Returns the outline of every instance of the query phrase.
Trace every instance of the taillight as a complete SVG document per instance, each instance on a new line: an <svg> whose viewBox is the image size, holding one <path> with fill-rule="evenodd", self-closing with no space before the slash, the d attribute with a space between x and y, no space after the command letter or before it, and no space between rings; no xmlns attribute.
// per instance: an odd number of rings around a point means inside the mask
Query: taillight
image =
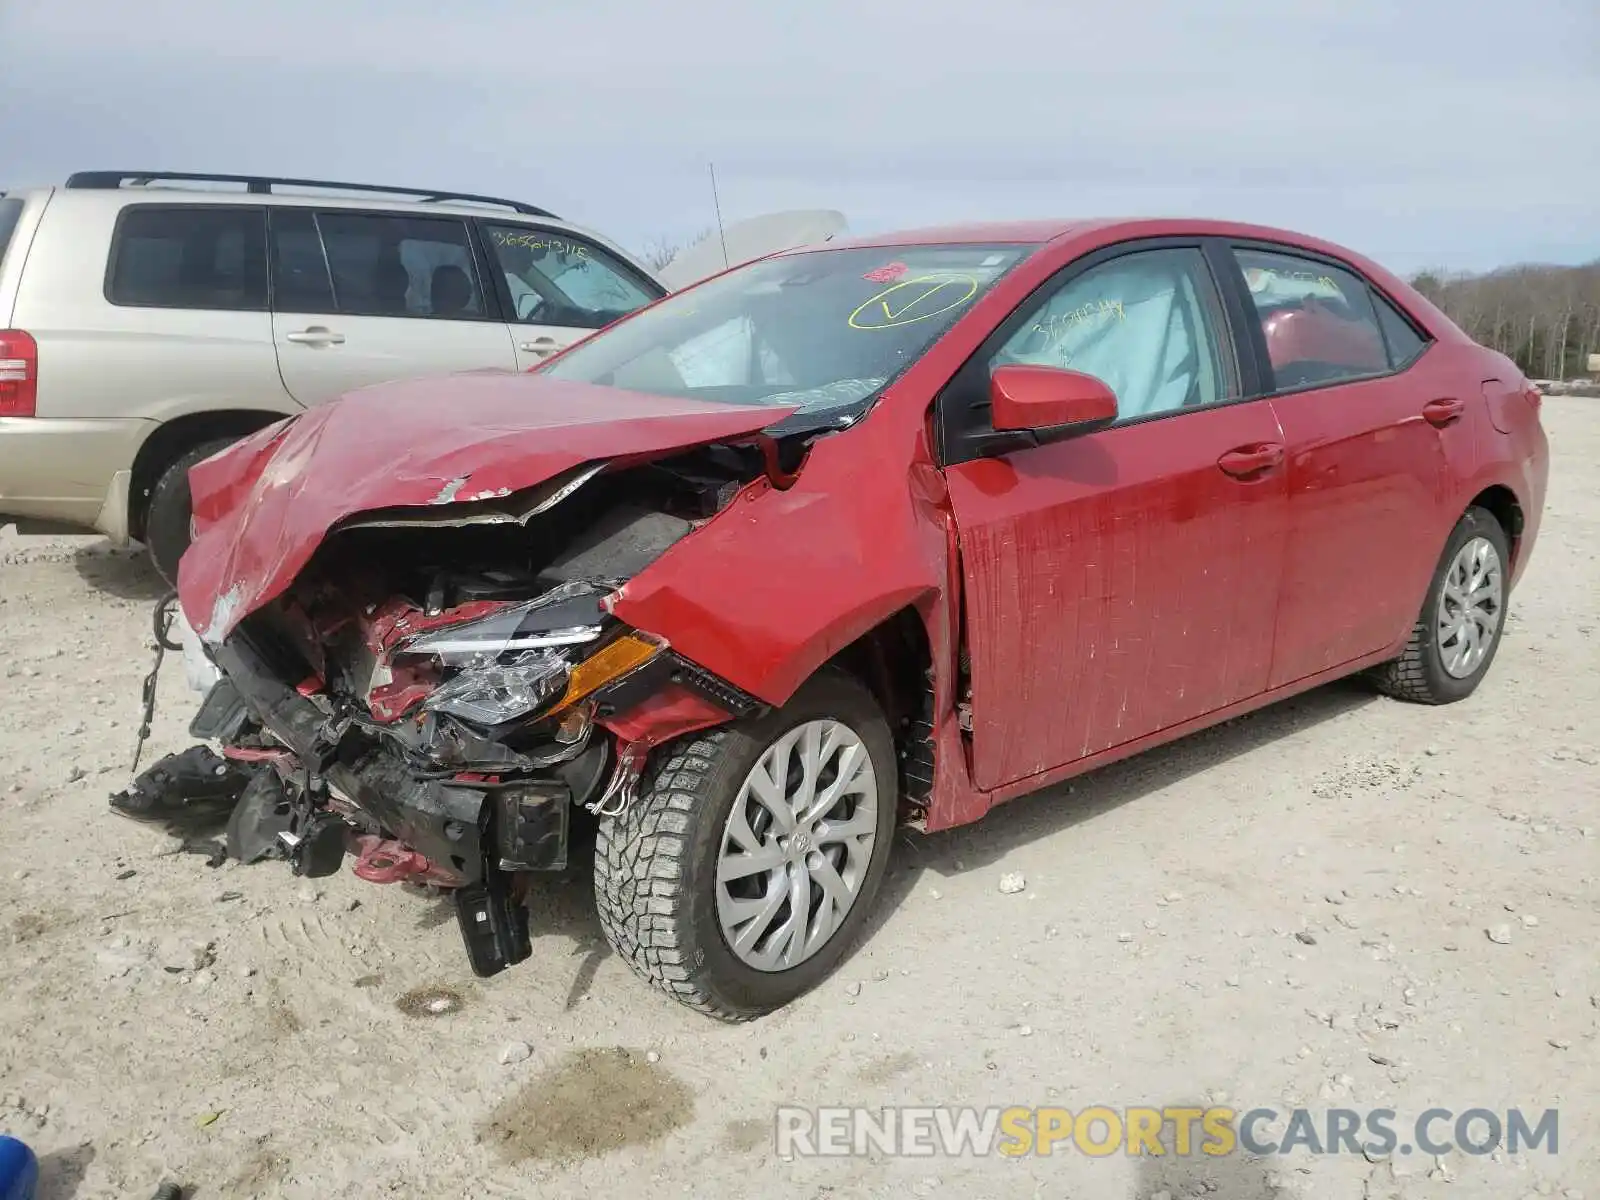
<svg viewBox="0 0 1600 1200"><path fill-rule="evenodd" d="M32 417L36 415L38 362L36 340L27 332L12 330L0 331L0 417Z"/></svg>
<svg viewBox="0 0 1600 1200"><path fill-rule="evenodd" d="M1524 397L1536 414L1540 413L1542 404L1542 393L1536 385L1530 383L1524 391Z"/></svg>

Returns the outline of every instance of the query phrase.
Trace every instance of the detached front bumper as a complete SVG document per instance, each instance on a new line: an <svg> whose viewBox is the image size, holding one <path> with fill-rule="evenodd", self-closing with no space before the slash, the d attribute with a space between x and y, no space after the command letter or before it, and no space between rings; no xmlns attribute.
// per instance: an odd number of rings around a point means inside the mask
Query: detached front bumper
<svg viewBox="0 0 1600 1200"><path fill-rule="evenodd" d="M252 847L278 846L299 876L333 875L354 854L354 874L373 882L420 882L450 888L473 969L482 976L496 973L529 953L528 914L522 902L532 874L566 868L572 809L579 805L603 814L627 803L651 749L672 738L754 711L759 703L658 644L642 661L636 651L643 637L623 628L575 665L553 710L568 716L514 718L487 728L430 703L387 709L378 699L393 678L356 697L369 664L313 667L281 621L247 621L219 644L204 644L184 625L177 626L189 680L205 696L189 730L198 738L219 741L230 759L253 761L276 776L262 782L272 801L237 808L229 837ZM448 627L483 632L484 620Z"/></svg>
<svg viewBox="0 0 1600 1200"><path fill-rule="evenodd" d="M397 842L413 854L414 874L461 886L478 883L495 871L555 871L566 868L568 817L576 788L590 790L608 767L607 742L596 740L568 761L549 768L547 776L504 785L493 779L447 777L408 761L397 745L358 722L332 715L278 678L246 638L237 634L212 651L221 676L209 691L190 730L195 736L225 740L251 715L290 751L275 762L289 785L307 794L308 825L284 835L298 874L323 875L337 871L351 842L349 828L387 845ZM363 871L365 856L357 872L393 882L393 871ZM326 792L327 811L312 802ZM367 840L362 853L369 858L376 843ZM392 860L394 852L384 849L379 856Z"/></svg>
<svg viewBox="0 0 1600 1200"><path fill-rule="evenodd" d="M319 877L336 873L350 853L356 854L355 874L374 883L419 882L450 887L463 940L475 974L486 978L527 957L531 950L528 915L519 895L521 873L565 869L573 783L598 778L607 765L608 742L598 741L545 778L521 779L505 787L489 779L428 778L385 738L347 717L335 716L275 677L256 647L238 633L212 652L219 672L190 728L194 736L228 742L256 722L283 745L256 752L283 778L290 817L263 811L298 876Z"/></svg>

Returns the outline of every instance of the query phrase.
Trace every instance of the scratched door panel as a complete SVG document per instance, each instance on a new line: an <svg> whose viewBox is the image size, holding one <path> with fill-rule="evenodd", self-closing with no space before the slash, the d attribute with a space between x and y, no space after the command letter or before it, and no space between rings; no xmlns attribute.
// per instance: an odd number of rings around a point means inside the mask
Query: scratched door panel
<svg viewBox="0 0 1600 1200"><path fill-rule="evenodd" d="M1454 516L1443 513L1440 496L1446 475L1445 434L1422 418L1423 405L1448 383L1424 364L1405 374L1279 397L1272 402L1284 431L1293 533L1287 551L1271 685L1286 684L1377 651L1405 635L1413 624Z"/></svg>
<svg viewBox="0 0 1600 1200"><path fill-rule="evenodd" d="M1284 432L1291 526L1271 677L1273 687L1292 682L1385 648L1404 637L1413 624L1452 518L1440 521L1445 462L1440 430L1424 419L1424 409L1433 399L1475 400L1482 384L1476 374L1465 391L1438 352L1420 356L1404 348L1405 333L1420 348L1416 331L1403 329L1401 342L1382 330L1406 324L1385 300L1386 319L1375 305L1373 289L1357 272L1332 260L1308 258L1287 247L1234 247L1259 326L1276 395L1272 403Z"/></svg>
<svg viewBox="0 0 1600 1200"><path fill-rule="evenodd" d="M979 787L993 788L1190 719L1263 691L1270 669L1275 608L1284 548L1287 493L1282 470L1245 482L1223 473L1216 461L1231 449L1280 440L1271 406L1263 401L1188 412L948 469L950 495L960 530L972 678L974 775Z"/></svg>

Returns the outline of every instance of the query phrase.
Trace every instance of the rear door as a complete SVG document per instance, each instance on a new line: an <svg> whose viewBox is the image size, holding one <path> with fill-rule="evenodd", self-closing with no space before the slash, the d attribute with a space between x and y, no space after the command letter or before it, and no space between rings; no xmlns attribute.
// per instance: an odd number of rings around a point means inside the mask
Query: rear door
<svg viewBox="0 0 1600 1200"><path fill-rule="evenodd" d="M282 380L295 399L306 405L323 403L355 388L391 380L489 368L513 370L518 362L492 294L486 289L467 220L458 217L280 207L271 212L271 251L273 290L273 333Z"/></svg>
<svg viewBox="0 0 1600 1200"><path fill-rule="evenodd" d="M1240 243L1231 249L1238 270L1229 284L1243 289L1256 319L1252 327L1287 451L1290 525L1270 684L1280 686L1347 663L1392 644L1413 625L1449 524L1440 507L1449 442L1472 433L1461 417L1475 396L1459 395L1458 383L1439 376L1424 338L1387 298L1347 264L1270 243Z"/></svg>
<svg viewBox="0 0 1600 1200"><path fill-rule="evenodd" d="M478 224L491 265L492 285L507 316L519 368L528 369L607 324L658 299L665 290L601 245L566 230L513 221L483 220Z"/></svg>
<svg viewBox="0 0 1600 1200"><path fill-rule="evenodd" d="M1280 431L1269 400L1251 400L1234 352L1230 325L1199 242L1118 247L1070 266L1020 307L953 381L940 402L950 499L959 529L971 678L973 773L978 787L995 788L1172 726L1258 694L1266 688L1284 544L1286 493ZM1016 362L1072 368L1100 377L1118 394L1119 423L1098 433L990 457L972 457L961 445L988 432L988 380L993 366Z"/></svg>

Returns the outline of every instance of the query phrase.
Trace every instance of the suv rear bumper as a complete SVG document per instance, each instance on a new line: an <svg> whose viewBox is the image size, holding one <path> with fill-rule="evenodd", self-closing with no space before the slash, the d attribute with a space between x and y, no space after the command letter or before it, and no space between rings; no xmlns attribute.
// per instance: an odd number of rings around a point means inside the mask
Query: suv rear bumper
<svg viewBox="0 0 1600 1200"><path fill-rule="evenodd" d="M0 524L15 520L23 530L56 527L103 533L120 545L128 540L128 495L131 469L137 450L154 423L143 419L75 420L32 418L0 418Z"/></svg>

